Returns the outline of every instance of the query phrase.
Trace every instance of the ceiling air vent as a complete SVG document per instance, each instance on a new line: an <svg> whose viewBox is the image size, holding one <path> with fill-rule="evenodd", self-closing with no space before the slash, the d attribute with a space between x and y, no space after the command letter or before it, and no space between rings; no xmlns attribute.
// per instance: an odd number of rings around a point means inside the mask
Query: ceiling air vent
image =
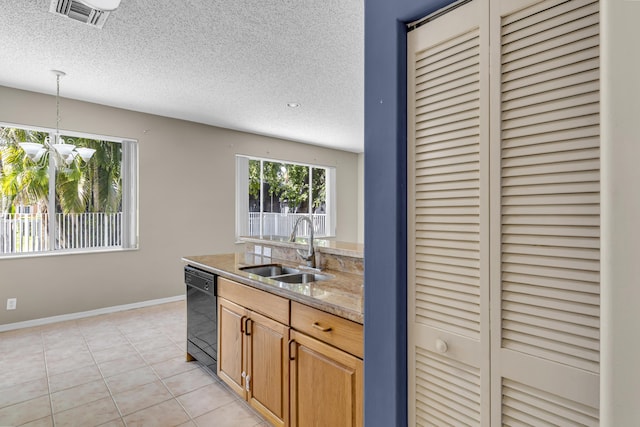
<svg viewBox="0 0 640 427"><path fill-rule="evenodd" d="M100 10L92 8L77 0L52 0L49 11L58 15L62 15L72 19L98 28L102 28L110 12Z"/></svg>

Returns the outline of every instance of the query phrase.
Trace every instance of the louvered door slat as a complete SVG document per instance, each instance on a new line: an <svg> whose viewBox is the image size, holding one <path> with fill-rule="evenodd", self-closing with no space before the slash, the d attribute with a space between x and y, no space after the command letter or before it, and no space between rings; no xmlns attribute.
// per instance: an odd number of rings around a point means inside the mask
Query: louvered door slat
<svg viewBox="0 0 640 427"><path fill-rule="evenodd" d="M595 238L599 237L599 226L591 227L579 226L569 227L562 225L547 225L543 226L537 225L503 225L503 231L505 234L516 235L526 235L549 236L581 237L586 238L595 237ZM549 203L551 200L545 199Z"/></svg>
<svg viewBox="0 0 640 427"><path fill-rule="evenodd" d="M561 289L579 292L586 292L592 294L599 294L599 285L588 282L578 282L570 280L566 280L555 277L541 277L509 272L505 272L503 275L503 281L506 282L528 284L549 288Z"/></svg>
<svg viewBox="0 0 640 427"><path fill-rule="evenodd" d="M590 339L597 343L599 336L598 332L589 327L582 325L574 325L559 324L550 319L539 316L535 316L522 313L516 313L508 311L503 312L503 318L508 321L515 323L538 326L546 329L573 334Z"/></svg>
<svg viewBox="0 0 640 427"><path fill-rule="evenodd" d="M503 115L503 129L519 128L538 124L554 122L571 118L581 117L596 114L599 112L599 103L593 103L580 105L574 101L569 107L558 110L548 110L541 113L524 115L517 117L508 118L507 115ZM568 99L567 103L575 100L573 99Z"/></svg>
<svg viewBox="0 0 640 427"><path fill-rule="evenodd" d="M421 395L418 401L417 415L418 419L427 420L434 425L479 425L479 417L480 409L479 405L480 389L479 372L474 368L454 361L448 360L437 354L418 349L416 356L417 365L416 370L416 376L420 379L417 392Z"/></svg>
<svg viewBox="0 0 640 427"><path fill-rule="evenodd" d="M449 200L452 204L456 204L456 200L471 200L480 198L477 189L471 189L441 190L433 190L425 189L417 192L420 198L430 202L427 203L447 203ZM464 203L464 205L469 205L468 203Z"/></svg>
<svg viewBox="0 0 640 427"><path fill-rule="evenodd" d="M526 30L536 24L548 21L555 22L563 22L570 21L574 16L572 11L597 3L597 1L591 0L572 0L552 3L548 2L535 2L520 10L513 11L502 16L501 25L501 34L502 38L512 37L513 33L518 34L518 38L529 36Z"/></svg>
<svg viewBox="0 0 640 427"><path fill-rule="evenodd" d="M430 263L463 267L467 268L471 271L475 270L476 272L479 267L479 263L475 259L471 259L467 258L446 256L434 255L425 255L421 253L416 253L416 262L419 266L421 262L425 265L429 265Z"/></svg>
<svg viewBox="0 0 640 427"><path fill-rule="evenodd" d="M508 323L509 327L507 328L511 331L530 336L535 336L565 344L579 349L590 350L597 352L599 348L599 341L598 337L592 338L578 334L573 331L564 331L553 328L543 328L536 324L530 324L526 322L519 322L510 320Z"/></svg>
<svg viewBox="0 0 640 427"><path fill-rule="evenodd" d="M599 293L586 293L582 289L578 290L574 289L570 290L558 288L552 288L540 286L535 286L514 282L509 282L503 281L503 290L507 293L511 292L516 295L521 294L526 294L535 297L550 299L569 301L574 305L573 303L579 303L578 307L581 309L585 306L589 305L593 306L593 314L598 314Z"/></svg>
<svg viewBox="0 0 640 427"><path fill-rule="evenodd" d="M469 128L462 128L458 129L448 132L436 134L432 134L425 130L417 131L415 136L420 139L423 144L428 144L444 142L454 142L459 140L478 137L477 129L473 127Z"/></svg>
<svg viewBox="0 0 640 427"><path fill-rule="evenodd" d="M477 164L478 152L470 148L468 153L464 153L456 152L455 149L445 153L440 152L438 153L429 153L431 155L417 156L416 161L416 167L420 169L429 169L441 166L464 165L459 169L455 170L456 172L460 170L477 170ZM443 154L449 154L444 156Z"/></svg>
<svg viewBox="0 0 640 427"><path fill-rule="evenodd" d="M592 169L590 170L580 170L566 171L571 173L562 172L534 175L512 176L505 176L502 178L503 182L503 187L511 188L515 188L519 186L524 186L550 184L569 183L592 182L599 182L599 173L598 169Z"/></svg>
<svg viewBox="0 0 640 427"><path fill-rule="evenodd" d="M417 101L427 104L445 99L464 93L468 93L471 89L478 90L478 83L476 78L466 70L465 72L456 73L456 79L451 78L455 76L447 76L439 78L436 82L427 81L416 87L416 91ZM432 86L432 83L437 83L439 86Z"/></svg>
<svg viewBox="0 0 640 427"><path fill-rule="evenodd" d="M590 142L594 138L598 139L599 135L599 127L597 123L590 126L584 126L576 128L571 128L563 130L554 129L554 132L539 134L527 135L523 135L519 137L513 137L502 140L502 146L503 150L521 147L535 146L541 144L550 144L561 149L562 144L570 143L588 138ZM505 156L510 158L510 155Z"/></svg>
<svg viewBox="0 0 640 427"><path fill-rule="evenodd" d="M503 308L503 313L510 312L542 317L556 323L564 323L564 326L569 326L572 324L593 328L596 333L599 325L599 319L595 316L561 310L556 310L555 308L539 307L529 304L524 304L510 301L506 299L502 302Z"/></svg>
<svg viewBox="0 0 640 427"><path fill-rule="evenodd" d="M427 115L432 114L436 117L449 114L451 111L455 111L456 107L461 104L472 105L470 106L477 105L478 101L477 91L478 89L477 85L472 86L457 95L450 92L446 94L446 98L435 101L431 101L424 99L421 100L421 106L416 109L416 115L425 118L431 118Z"/></svg>
<svg viewBox="0 0 640 427"><path fill-rule="evenodd" d="M564 139L564 138L554 142L548 141L541 142L534 144L521 144L516 146L512 144L508 147L504 147L502 151L503 158L506 159L513 157L523 157L538 154L541 147L538 147L539 144L546 144L544 151L549 153L563 152L590 149L599 147L599 139L595 136L587 135L578 139Z"/></svg>
<svg viewBox="0 0 640 427"><path fill-rule="evenodd" d="M537 164L530 167L505 167L502 172L503 177L531 175L541 175L557 173L577 172L582 173L599 169L599 159L595 158L586 160L572 161L568 158L566 162L559 163Z"/></svg>
<svg viewBox="0 0 640 427"><path fill-rule="evenodd" d="M568 45L576 41L588 38L593 35L593 27L597 27L598 21L598 15L592 13L592 8L583 9L585 15L577 13L577 19L569 21L565 21L562 25L554 26L553 22L547 21L531 26L526 29L530 36L517 39L514 37L503 37L503 54L504 62L510 62L510 54L517 52L518 56L523 57L530 56L539 52L548 50L552 47Z"/></svg>
<svg viewBox="0 0 640 427"><path fill-rule="evenodd" d="M599 94L596 92L589 92L549 101L543 104L534 104L517 108L513 107L506 110L507 106L503 106L503 120L510 120L533 116L540 118L545 117L542 115L554 112L559 112L579 105L583 106L597 104L599 103Z"/></svg>
<svg viewBox="0 0 640 427"><path fill-rule="evenodd" d="M585 181L581 182L562 183L542 184L535 184L528 186L523 186L503 187L503 196L512 196L558 194L587 193L595 193L599 192L599 184L596 182Z"/></svg>
<svg viewBox="0 0 640 427"><path fill-rule="evenodd" d="M422 77L417 80L418 84L430 82L434 85L438 85L442 82L448 82L473 73L473 67L477 64L478 46L472 46L468 49L451 55L444 59L439 63L430 63L431 58L424 61L427 65L418 69ZM474 40L468 40L470 46Z"/></svg>
<svg viewBox="0 0 640 427"><path fill-rule="evenodd" d="M504 64L502 78L503 83L520 80L527 77L539 75L550 70L567 70L566 67L570 64L574 67L573 70L577 72L597 69L599 65L598 56L599 53L597 49L589 49L577 51L571 51L570 47L565 47L552 51L545 51L536 55L537 63L533 64L529 62L530 58L524 58ZM502 107L506 110L510 110L510 103ZM575 93L585 93L582 89ZM589 44L597 44L595 40ZM554 99L552 95L549 99ZM586 40L583 44L587 44Z"/></svg>
<svg viewBox="0 0 640 427"><path fill-rule="evenodd" d="M599 251L595 250L576 248L566 248L568 247L557 248L546 246L518 245L517 244L502 244L503 254L525 254L534 256L539 255L550 257L562 257L566 259L595 260L599 260ZM568 216L567 225L580 225L595 226L599 225L591 222L584 224L580 224L579 218ZM556 219L560 217L552 217L548 220L555 224L561 223ZM535 221L525 218L522 223L532 224ZM535 218L537 221L540 217ZM514 218L511 219L513 224Z"/></svg>
<svg viewBox="0 0 640 427"><path fill-rule="evenodd" d="M587 406L561 397L557 395L552 395L522 384L507 380L503 380L503 393L506 399L520 402L525 405L530 405L534 408L538 408L549 414L555 414L560 418L555 418L556 425L582 425L587 426L592 425L597 426L597 412ZM549 419L549 422L554 422Z"/></svg>
<svg viewBox="0 0 640 427"><path fill-rule="evenodd" d="M573 258L562 256L548 256L530 253L513 254L505 250L503 253L503 262L508 263L531 265L544 265L550 267L564 268L568 269L592 271L599 271L599 260L595 259Z"/></svg>
<svg viewBox="0 0 640 427"><path fill-rule="evenodd" d="M577 167L584 166L584 162L576 165L576 162L586 160L595 160L599 159L599 151L596 147L591 149L573 150L570 153L564 152L550 152L533 155L515 156L503 158L503 167L505 171L505 176L522 175L541 175L535 173L536 169L518 169L519 167L530 166L539 166L552 165L560 172L571 172L575 171ZM572 157L567 158L569 153Z"/></svg>
<svg viewBox="0 0 640 427"><path fill-rule="evenodd" d="M599 71L598 69L583 71L576 75L571 74L569 69L560 68L547 71L541 75L540 74L516 81L511 84L510 90L501 92L503 99L507 101L531 95L541 98L549 97L549 99L556 99L562 96L567 96L574 91L572 87L578 81L582 81L583 87L589 91L598 90Z"/></svg>

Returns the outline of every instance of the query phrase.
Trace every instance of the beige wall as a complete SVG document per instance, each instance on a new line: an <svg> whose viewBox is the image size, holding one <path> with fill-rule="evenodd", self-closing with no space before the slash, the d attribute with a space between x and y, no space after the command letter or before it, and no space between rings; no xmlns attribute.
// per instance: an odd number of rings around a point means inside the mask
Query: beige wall
<svg viewBox="0 0 640 427"><path fill-rule="evenodd" d="M336 167L338 216L336 239L346 241L357 241L359 225L358 214L358 154L329 149L98 105L64 99L61 103L61 129L135 139L139 141L139 219L140 249L136 251L0 259L0 325L17 322L175 296L184 293L181 257L185 255L231 252L235 250L235 154L241 154L304 162ZM55 97L0 86L0 122L48 127L55 127ZM5 311L6 298L17 297L17 311Z"/></svg>
<svg viewBox="0 0 640 427"><path fill-rule="evenodd" d="M638 426L640 421L640 334L637 330L640 326L640 100L640 54L635 44L640 38L640 2L617 0L600 1L602 9L602 101L601 188L602 196L601 233L602 237L601 302L601 426Z"/></svg>

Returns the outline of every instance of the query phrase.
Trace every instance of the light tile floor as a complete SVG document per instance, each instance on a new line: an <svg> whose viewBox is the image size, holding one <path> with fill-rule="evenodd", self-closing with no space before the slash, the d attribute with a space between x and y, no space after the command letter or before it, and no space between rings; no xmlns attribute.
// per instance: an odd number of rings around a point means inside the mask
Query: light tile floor
<svg viewBox="0 0 640 427"><path fill-rule="evenodd" d="M181 301L76 320L0 333L0 426L62 427L67 426L103 426L107 427L146 426L252 427L269 425L198 362L185 362L186 324L185 302Z"/></svg>

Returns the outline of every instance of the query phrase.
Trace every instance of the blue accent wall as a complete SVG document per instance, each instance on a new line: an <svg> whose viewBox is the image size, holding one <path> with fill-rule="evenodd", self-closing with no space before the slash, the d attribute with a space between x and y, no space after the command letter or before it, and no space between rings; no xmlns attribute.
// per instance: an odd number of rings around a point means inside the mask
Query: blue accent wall
<svg viewBox="0 0 640 427"><path fill-rule="evenodd" d="M407 283L406 262L406 24L450 4L453 0L365 0L365 6L365 265L365 426L391 427L407 425L406 281Z"/></svg>

